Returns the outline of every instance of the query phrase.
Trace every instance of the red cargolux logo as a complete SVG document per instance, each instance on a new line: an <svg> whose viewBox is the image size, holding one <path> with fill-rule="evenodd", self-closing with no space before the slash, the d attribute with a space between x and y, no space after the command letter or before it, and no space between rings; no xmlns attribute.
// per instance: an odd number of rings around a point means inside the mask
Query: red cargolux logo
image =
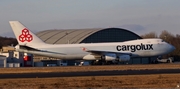
<svg viewBox="0 0 180 89"><path fill-rule="evenodd" d="M19 41L23 42L28 41L26 42L31 42L33 40L33 36L30 34L28 29L26 28L25 27L22 31L22 33L23 34L19 35Z"/></svg>

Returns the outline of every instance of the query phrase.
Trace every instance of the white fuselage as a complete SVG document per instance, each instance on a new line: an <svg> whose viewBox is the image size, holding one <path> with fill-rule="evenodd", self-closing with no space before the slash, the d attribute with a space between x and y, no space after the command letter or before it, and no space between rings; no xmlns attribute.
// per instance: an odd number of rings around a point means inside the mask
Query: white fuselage
<svg viewBox="0 0 180 89"><path fill-rule="evenodd" d="M97 43L77 44L47 44L45 43L38 37L26 27L18 21L9 21L10 24L18 42L18 45L20 45L16 47L17 51L22 52L40 55L68 60L75 60L79 59L88 60L100 60L98 59L109 61L117 60L122 61L126 61L130 60L131 57L139 57L137 56L143 57L158 56L166 54L174 50L175 49L174 46L171 45L165 42L161 39L144 39L128 41L123 42L105 43Z"/></svg>
<svg viewBox="0 0 180 89"><path fill-rule="evenodd" d="M113 53L117 55L127 54L131 54L131 57L139 57L137 56L144 57L157 56L166 54L174 50L175 49L174 46L171 45L165 42L161 39L142 39L138 40L135 40L123 42L107 43L97 43L79 44L54 44L34 45L32 45L32 47L42 51L29 51L27 50L22 52L32 53L35 54L49 56L64 59L68 60L81 59L85 56L89 54L91 54L91 50L95 51L99 51L103 53L101 54L108 53ZM86 50L90 50L90 52L89 52ZM23 51L21 50L20 50L18 51Z"/></svg>

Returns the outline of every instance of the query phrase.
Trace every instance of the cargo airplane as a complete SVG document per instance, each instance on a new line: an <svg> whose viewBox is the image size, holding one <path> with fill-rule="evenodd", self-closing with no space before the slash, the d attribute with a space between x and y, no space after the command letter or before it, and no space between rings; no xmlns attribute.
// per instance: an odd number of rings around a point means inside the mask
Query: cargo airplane
<svg viewBox="0 0 180 89"><path fill-rule="evenodd" d="M16 46L16 50L20 52L22 52L39 55L51 57L58 58L66 60L92 60L111 61L127 61L131 59L129 58L136 57L145 57L158 56L162 55L167 54L175 50L175 47L170 44L169 44L161 39L156 38L152 39L140 39L122 42L102 43L95 43L75 44L48 44L44 42L27 28L18 21L9 21L10 24L18 42L18 45Z"/></svg>

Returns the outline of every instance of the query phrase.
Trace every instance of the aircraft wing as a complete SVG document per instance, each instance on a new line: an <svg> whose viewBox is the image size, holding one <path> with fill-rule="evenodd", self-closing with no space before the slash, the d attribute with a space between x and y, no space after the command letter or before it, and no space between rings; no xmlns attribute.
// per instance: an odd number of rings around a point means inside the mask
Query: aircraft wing
<svg viewBox="0 0 180 89"><path fill-rule="evenodd" d="M131 55L129 56L133 55L131 53L127 53L117 52L106 51L94 50L93 50L86 49L82 50L93 54L99 54L99 55L111 53L115 54L124 55Z"/></svg>

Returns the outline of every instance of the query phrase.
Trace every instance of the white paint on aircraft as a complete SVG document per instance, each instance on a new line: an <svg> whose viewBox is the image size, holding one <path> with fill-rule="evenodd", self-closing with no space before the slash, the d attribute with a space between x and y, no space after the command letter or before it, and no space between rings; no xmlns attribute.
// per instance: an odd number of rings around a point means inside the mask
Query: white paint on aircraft
<svg viewBox="0 0 180 89"><path fill-rule="evenodd" d="M18 45L16 48L17 51L22 52L30 53L40 55L58 58L68 60L76 60L80 59L87 60L99 60L114 61L112 60L126 61L130 60L131 57L144 57L157 56L167 54L175 50L175 47L170 44L169 44L161 39L156 38L154 39L141 39L128 41L122 42L102 43L73 44L48 44L44 42L33 33L27 28L18 21L10 21L10 24L15 35L18 41Z"/></svg>

